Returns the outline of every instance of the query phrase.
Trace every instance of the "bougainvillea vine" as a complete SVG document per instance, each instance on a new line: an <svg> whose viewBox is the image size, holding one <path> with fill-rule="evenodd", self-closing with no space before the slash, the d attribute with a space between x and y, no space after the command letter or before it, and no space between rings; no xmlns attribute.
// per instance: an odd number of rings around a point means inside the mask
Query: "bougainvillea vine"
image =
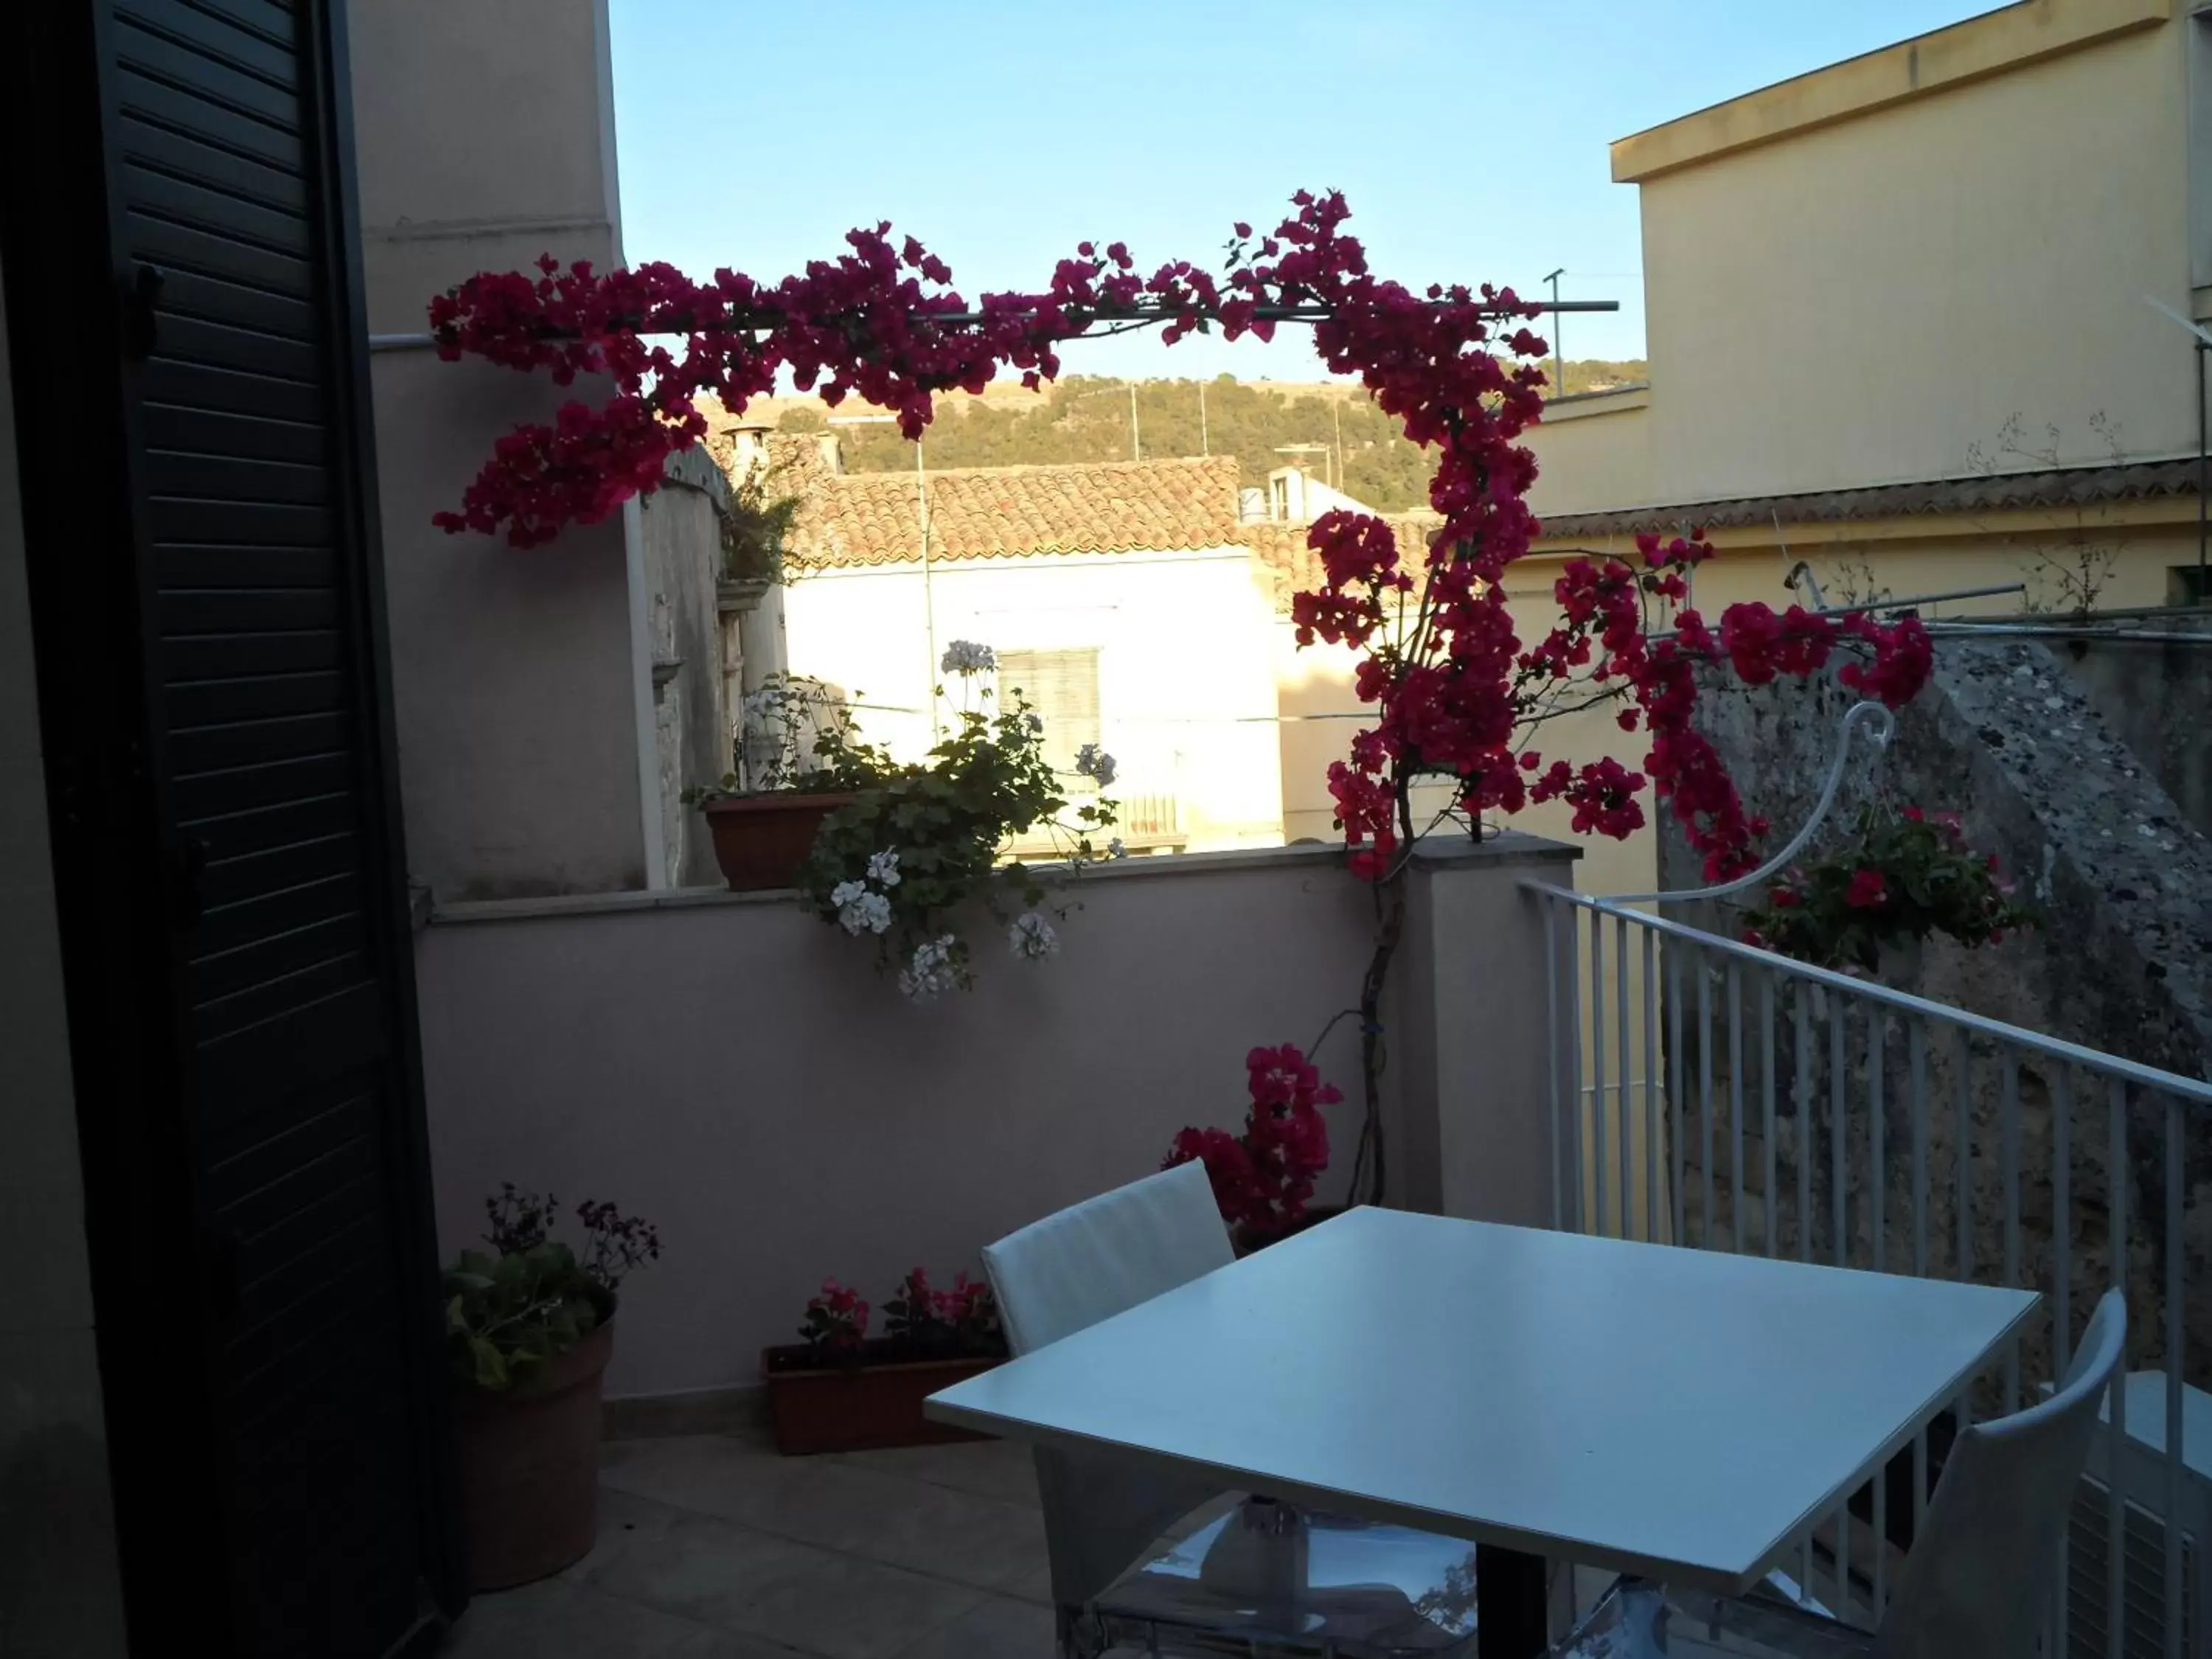
<svg viewBox="0 0 2212 1659"><path fill-rule="evenodd" d="M1431 285L1420 293L1372 274L1340 194L1301 192L1272 233L1237 223L1219 276L1181 258L1142 273L1125 245L1081 243L1042 289L963 299L942 259L885 224L848 233L847 252L770 285L725 269L702 283L659 263L607 274L544 258L537 275L483 273L431 303L431 325L441 353L607 382L607 394L507 434L442 525L533 546L657 487L668 455L706 435L703 396L737 411L785 377L834 405L850 395L894 411L908 438L919 438L943 391L979 392L1007 369L1034 388L1059 373L1058 347L1085 334L1156 325L1167 343L1195 331L1268 337L1284 318L1311 322L1315 348L1330 374L1352 377L1436 459L1428 498L1442 522L1422 550L1401 550L1389 525L1367 515L1331 512L1310 529L1324 580L1291 601L1301 643L1331 642L1356 651L1355 690L1376 712L1328 779L1355 872L1376 884L1377 939L1358 1001L1367 1112L1353 1184L1381 1196L1382 997L1403 922L1405 854L1429 825L1415 822L1415 786L1443 793L1429 824L1563 801L1577 832L1624 837L1644 824L1644 794L1664 802L1719 881L1754 867L1764 823L1750 814L1693 717L1699 673L1724 664L1748 684L1813 674L1848 647L1842 682L1893 707L1914 696L1929 672L1929 641L1918 623L1730 605L1714 628L1691 603L1693 571L1713 550L1700 537L1641 539L1637 556L1572 559L1555 581L1560 618L1540 641L1524 645L1510 614L1504 577L1541 530L1525 498L1537 466L1519 438L1541 416L1545 342L1526 325L1538 311L1505 288ZM1547 720L1601 706L1646 740L1639 762L1547 760L1534 739Z"/></svg>

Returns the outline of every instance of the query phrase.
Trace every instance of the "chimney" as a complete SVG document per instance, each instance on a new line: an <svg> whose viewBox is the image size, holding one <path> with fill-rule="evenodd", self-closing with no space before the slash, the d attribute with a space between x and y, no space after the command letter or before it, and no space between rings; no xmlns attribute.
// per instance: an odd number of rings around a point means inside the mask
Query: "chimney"
<svg viewBox="0 0 2212 1659"><path fill-rule="evenodd" d="M821 459L832 476L843 476L845 470L842 435L833 431L824 430L816 436Z"/></svg>

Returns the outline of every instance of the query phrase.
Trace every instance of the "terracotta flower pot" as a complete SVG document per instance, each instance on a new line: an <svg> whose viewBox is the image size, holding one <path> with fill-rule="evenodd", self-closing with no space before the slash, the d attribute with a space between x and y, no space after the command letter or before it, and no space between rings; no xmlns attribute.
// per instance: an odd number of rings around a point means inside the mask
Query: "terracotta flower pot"
<svg viewBox="0 0 2212 1659"><path fill-rule="evenodd" d="M719 866L732 891L750 891L793 887L826 816L859 798L854 794L780 792L731 797L707 803L703 807Z"/></svg>
<svg viewBox="0 0 2212 1659"><path fill-rule="evenodd" d="M473 1591L495 1590L549 1577L585 1555L594 1542L603 1374L612 1351L612 1324L599 1324L576 1348L550 1361L528 1383L508 1392L459 1389L453 1402L460 1517L468 1583Z"/></svg>
<svg viewBox="0 0 2212 1659"><path fill-rule="evenodd" d="M786 1456L985 1439L989 1437L927 1419L921 1407L929 1395L1005 1362L1000 1358L965 1358L866 1363L837 1367L815 1367L809 1349L796 1344L763 1350L763 1371L777 1449Z"/></svg>

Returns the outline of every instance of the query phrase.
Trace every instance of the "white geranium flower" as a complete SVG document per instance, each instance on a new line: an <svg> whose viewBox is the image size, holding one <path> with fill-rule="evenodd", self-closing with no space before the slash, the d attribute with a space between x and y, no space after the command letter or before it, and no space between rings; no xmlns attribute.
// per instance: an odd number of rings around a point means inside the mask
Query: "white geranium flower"
<svg viewBox="0 0 2212 1659"><path fill-rule="evenodd" d="M971 676L975 673L994 671L997 665L994 652L988 646L973 641L955 641L945 649L941 660L941 672Z"/></svg>
<svg viewBox="0 0 2212 1659"><path fill-rule="evenodd" d="M1078 772L1091 778L1102 787L1111 786L1115 774L1115 761L1096 743L1084 744L1079 750L1075 760L1075 768Z"/></svg>
<svg viewBox="0 0 2212 1659"><path fill-rule="evenodd" d="M886 890L898 885L902 879L898 868L898 855L896 850L883 850L872 854L867 866L867 878Z"/></svg>
<svg viewBox="0 0 2212 1659"><path fill-rule="evenodd" d="M1110 839L1108 844L1108 854L1110 859L1120 859L1127 856L1127 849L1122 838L1116 836Z"/></svg>
<svg viewBox="0 0 2212 1659"><path fill-rule="evenodd" d="M863 933L880 934L887 930L892 919L889 900L884 895L870 890L862 881L847 881L832 889L831 900L837 908L837 920L848 933L856 936Z"/></svg>
<svg viewBox="0 0 2212 1659"><path fill-rule="evenodd" d="M957 939L949 933L917 947L908 967L901 971L898 981L901 992L916 1003L931 1001L944 992L956 988L958 982L952 959Z"/></svg>
<svg viewBox="0 0 2212 1659"><path fill-rule="evenodd" d="M1010 953L1018 959L1037 960L1056 954L1060 948L1055 931L1042 914L1030 910L1018 916L1007 930Z"/></svg>

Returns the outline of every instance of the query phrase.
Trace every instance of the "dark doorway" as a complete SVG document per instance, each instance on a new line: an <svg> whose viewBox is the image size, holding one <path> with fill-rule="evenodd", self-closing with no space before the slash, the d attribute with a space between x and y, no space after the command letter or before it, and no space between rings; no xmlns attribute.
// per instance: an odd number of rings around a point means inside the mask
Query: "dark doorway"
<svg viewBox="0 0 2212 1659"><path fill-rule="evenodd" d="M0 222L43 740L118 1536L134 1650L349 1659L424 1641L454 1606L442 1492L442 1398L432 1238L379 569L341 18L322 0L94 0L4 8L11 84Z"/></svg>

